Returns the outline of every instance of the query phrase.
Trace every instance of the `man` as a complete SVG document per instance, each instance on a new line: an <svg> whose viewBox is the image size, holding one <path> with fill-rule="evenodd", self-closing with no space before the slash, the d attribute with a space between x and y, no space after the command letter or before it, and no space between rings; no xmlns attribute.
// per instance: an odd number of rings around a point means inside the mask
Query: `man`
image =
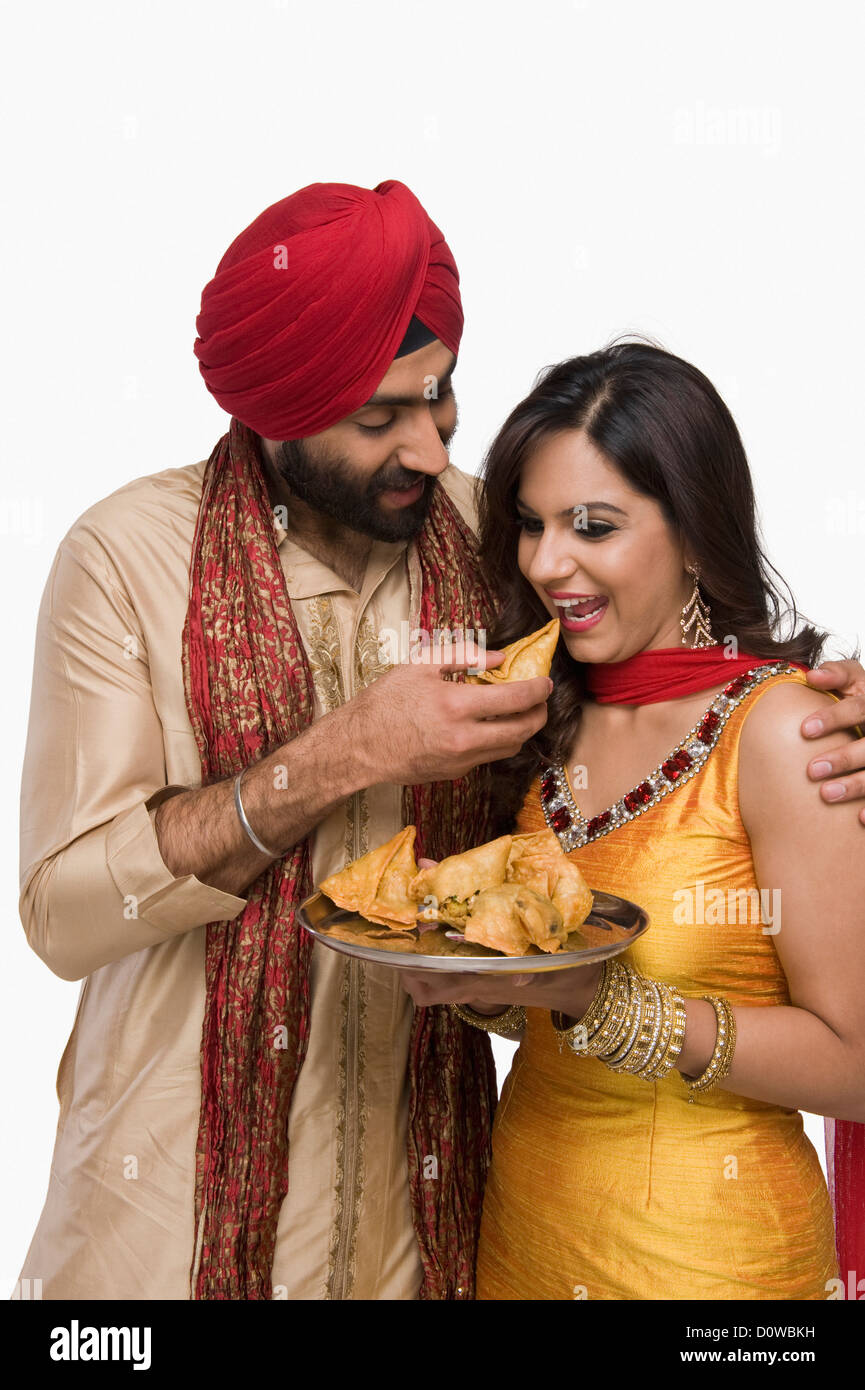
<svg viewBox="0 0 865 1390"><path fill-rule="evenodd" d="M47 1201L20 1277L41 1280L43 1298L251 1299L468 1298L495 1088L488 1040L443 1009L414 1010L396 975L311 946L295 909L323 878L414 821L420 853L436 858L489 836L488 764L513 754L545 721L546 679L482 689L440 679L475 660L473 647L434 663L389 666L379 651L382 634L413 628L485 629L495 604L474 562L474 481L449 464L446 447L457 420L451 382L462 326L456 266L438 230L405 185L389 181L372 190L316 184L267 209L230 246L203 295L196 349L205 383L233 420L207 462L141 477L88 509L61 542L42 600L23 781L21 915L31 946L62 979L85 978L73 1031L58 1070L60 1117Z"/></svg>

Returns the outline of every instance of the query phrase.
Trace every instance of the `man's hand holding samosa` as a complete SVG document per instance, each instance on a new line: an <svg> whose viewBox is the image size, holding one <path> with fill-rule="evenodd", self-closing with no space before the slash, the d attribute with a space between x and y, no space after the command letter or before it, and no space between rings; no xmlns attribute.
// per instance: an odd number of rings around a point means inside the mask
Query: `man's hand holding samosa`
<svg viewBox="0 0 865 1390"><path fill-rule="evenodd" d="M546 701L554 685L546 675L499 684L472 685L443 679L444 673L493 668L503 660L503 651L482 651L472 642L424 651L422 659L394 667L336 712L356 756L365 760L366 786L382 782L409 784L460 778L476 765L514 756L547 721Z"/></svg>
<svg viewBox="0 0 865 1390"><path fill-rule="evenodd" d="M168 799L157 808L156 827L162 859L175 876L191 874L205 884L240 895L274 857L285 854L337 806L358 791L382 783L405 785L458 779L479 764L511 757L545 724L552 682L546 675L494 684L472 685L444 678L445 674L496 667L506 654L462 642L418 653L421 658L392 668L341 706L316 720L300 734L250 766L243 778L243 801L246 813L262 843L274 849L270 856L258 850L240 825L235 807L233 778Z"/></svg>

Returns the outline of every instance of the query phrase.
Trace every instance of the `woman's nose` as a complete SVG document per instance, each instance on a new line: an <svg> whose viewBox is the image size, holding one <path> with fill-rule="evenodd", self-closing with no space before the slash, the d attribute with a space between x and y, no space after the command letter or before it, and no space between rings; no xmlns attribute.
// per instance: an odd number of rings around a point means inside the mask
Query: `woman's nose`
<svg viewBox="0 0 865 1390"><path fill-rule="evenodd" d="M579 567L575 557L565 541L553 534L545 533L541 538L531 558L526 578L535 584L549 589L573 587Z"/></svg>

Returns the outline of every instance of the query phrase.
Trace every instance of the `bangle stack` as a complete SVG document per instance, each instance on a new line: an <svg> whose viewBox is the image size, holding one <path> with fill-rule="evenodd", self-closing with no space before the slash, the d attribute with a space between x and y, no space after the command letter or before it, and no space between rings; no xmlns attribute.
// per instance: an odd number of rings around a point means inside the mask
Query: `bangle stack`
<svg viewBox="0 0 865 1390"><path fill-rule="evenodd" d="M527 1016L524 1008L516 1004L496 1015L486 1015L478 1013L469 1006L452 1003L449 1008L464 1022L487 1032L504 1033L518 1032L527 1025Z"/></svg>
<svg viewBox="0 0 865 1390"><path fill-rule="evenodd" d="M651 1082L661 1081L675 1067L684 1042L686 1019L686 999L672 986L644 976L632 966L614 957L605 961L602 978L588 1010L578 1022L569 1026L561 1013L552 1010L550 1015L561 1049L566 1043L575 1053L597 1058L612 1070L631 1074ZM701 1075L693 1079L685 1077L689 1102L715 1088L730 1071L736 1042L735 1020L728 1000L720 996L703 995L714 1007L717 1020L716 1044L708 1065Z"/></svg>
<svg viewBox="0 0 865 1390"><path fill-rule="evenodd" d="M683 1044L686 1018L685 1001L675 988L642 975L633 967L615 957L604 962L604 973L590 1008L577 1023L568 1027L560 1013L551 1012L551 1020L558 1036L560 1049L566 1043L576 1053L595 1057L613 1070L632 1074L651 1081L662 1080L675 1065Z"/></svg>

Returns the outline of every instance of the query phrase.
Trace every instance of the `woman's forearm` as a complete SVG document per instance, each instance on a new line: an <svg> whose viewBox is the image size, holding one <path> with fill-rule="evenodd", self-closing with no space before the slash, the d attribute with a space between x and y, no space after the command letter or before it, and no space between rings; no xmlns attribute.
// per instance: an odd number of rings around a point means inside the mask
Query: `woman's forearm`
<svg viewBox="0 0 865 1390"><path fill-rule="evenodd" d="M735 1007L736 1045L731 1068L719 1089L780 1106L865 1123L865 1060L860 1049L838 1036L826 1023L805 1009L783 1006ZM715 1046L716 1018L711 1003L702 999L686 998L687 1019L684 1043L677 1063L678 1071L692 1078L704 1072Z"/></svg>

